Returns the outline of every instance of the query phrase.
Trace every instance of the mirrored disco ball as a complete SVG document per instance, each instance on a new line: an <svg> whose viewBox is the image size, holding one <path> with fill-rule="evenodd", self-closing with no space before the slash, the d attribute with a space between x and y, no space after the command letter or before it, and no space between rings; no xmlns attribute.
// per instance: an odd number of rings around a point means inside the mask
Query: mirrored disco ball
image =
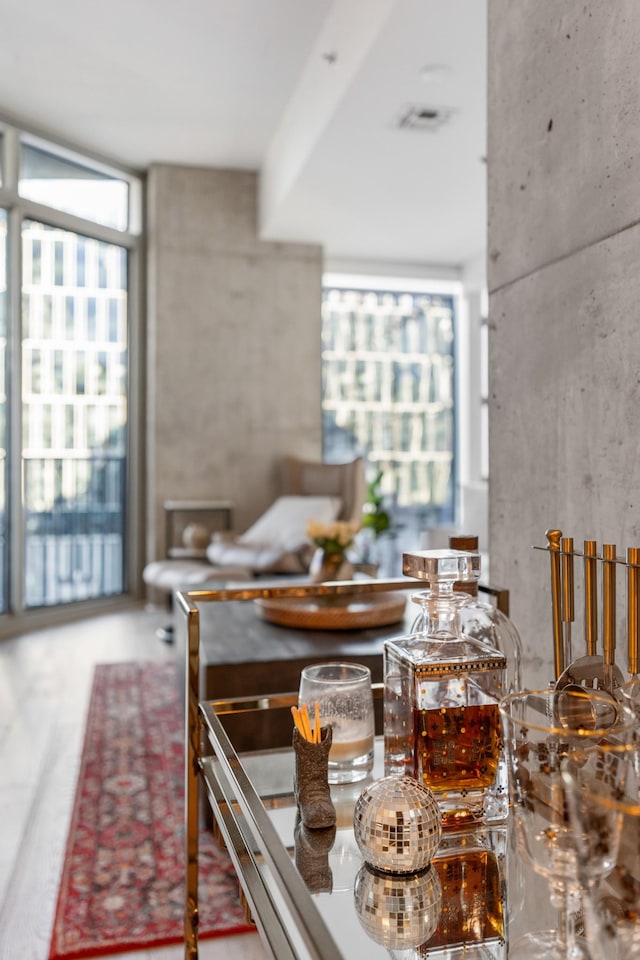
<svg viewBox="0 0 640 960"><path fill-rule="evenodd" d="M357 843L366 863L382 871L393 873L416 873L429 865L439 846L442 831L440 810L432 792L412 778L400 776L389 776L374 782L362 792L356 803L354 815L354 831Z"/></svg>
<svg viewBox="0 0 640 960"><path fill-rule="evenodd" d="M401 876L374 871L365 864L357 874L354 887L354 898L357 915L364 930L371 939L388 949L414 949L429 940L437 928L442 906L442 887L437 873L433 867L413 876Z"/></svg>

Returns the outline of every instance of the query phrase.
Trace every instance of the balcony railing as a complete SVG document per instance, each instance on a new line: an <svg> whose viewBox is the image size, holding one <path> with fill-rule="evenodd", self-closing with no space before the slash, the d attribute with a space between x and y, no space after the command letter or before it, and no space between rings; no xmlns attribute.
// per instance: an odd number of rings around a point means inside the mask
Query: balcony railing
<svg viewBox="0 0 640 960"><path fill-rule="evenodd" d="M115 595L123 592L125 581L125 562L126 458L101 455L85 459L30 459L25 462L25 607L33 607L60 604ZM54 480L59 492L48 509L37 509L36 491L42 493L43 477ZM62 494L62 475L72 493Z"/></svg>

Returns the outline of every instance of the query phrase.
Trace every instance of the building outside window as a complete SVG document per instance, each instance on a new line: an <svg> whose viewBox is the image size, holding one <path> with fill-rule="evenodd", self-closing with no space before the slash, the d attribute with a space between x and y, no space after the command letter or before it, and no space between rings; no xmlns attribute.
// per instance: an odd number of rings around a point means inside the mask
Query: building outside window
<svg viewBox="0 0 640 960"><path fill-rule="evenodd" d="M382 280L368 287L352 285L336 277L326 279L323 293L322 340L324 458L337 461L352 455L363 455L367 461L369 479L382 470L381 492L386 495L396 522L415 527L452 523L455 511L456 467L455 353L456 300L453 293L431 292L421 284L414 289L408 281L405 289L388 289Z"/></svg>
<svg viewBox="0 0 640 960"><path fill-rule="evenodd" d="M18 169L17 183L4 183L0 195L0 346L2 350L2 389L0 393L0 543L2 550L0 613L21 611L117 596L126 592L129 553L126 521L131 509L130 413L132 318L135 314L129 293L137 264L138 231L131 228L137 185L136 178L56 149L12 128L4 149L16 151L6 170Z"/></svg>

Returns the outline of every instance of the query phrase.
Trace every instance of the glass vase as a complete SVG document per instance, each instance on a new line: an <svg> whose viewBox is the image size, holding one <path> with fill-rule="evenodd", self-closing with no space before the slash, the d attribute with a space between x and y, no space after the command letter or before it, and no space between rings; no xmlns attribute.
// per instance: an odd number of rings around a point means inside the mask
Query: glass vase
<svg viewBox="0 0 640 960"><path fill-rule="evenodd" d="M311 583L321 583L331 581L352 579L354 570L351 562L346 556L344 552L330 552L319 546L314 553L309 568L309 578Z"/></svg>

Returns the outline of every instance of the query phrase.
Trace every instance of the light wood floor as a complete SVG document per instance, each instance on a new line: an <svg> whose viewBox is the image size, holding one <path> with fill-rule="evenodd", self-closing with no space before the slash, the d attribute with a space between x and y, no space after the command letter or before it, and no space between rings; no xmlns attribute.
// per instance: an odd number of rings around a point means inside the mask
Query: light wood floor
<svg viewBox="0 0 640 960"><path fill-rule="evenodd" d="M105 615L69 625L42 630L0 642L0 960L47 960L59 879L76 783L87 707L95 663L143 659L171 659L174 650L156 638L154 629L166 621L166 614L140 609ZM201 960L263 960L264 956L257 933L202 941L200 951ZM182 947L118 954L119 960L176 960L184 956Z"/></svg>

